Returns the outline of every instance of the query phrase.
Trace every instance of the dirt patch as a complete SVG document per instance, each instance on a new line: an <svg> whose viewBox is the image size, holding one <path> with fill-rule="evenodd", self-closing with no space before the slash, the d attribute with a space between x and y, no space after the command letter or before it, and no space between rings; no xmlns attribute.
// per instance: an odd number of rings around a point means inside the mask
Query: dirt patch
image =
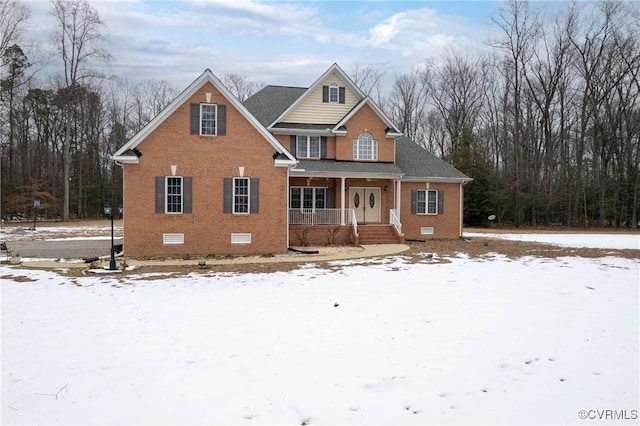
<svg viewBox="0 0 640 426"><path fill-rule="evenodd" d="M612 256L633 259L640 259L640 250L599 249L595 248L579 248L565 247L542 243L505 240L492 238L475 237L471 239L439 240L432 240L425 242L410 242L411 249L404 254L413 255L420 253L433 253L441 257L451 257L460 254L465 254L473 258L497 254L503 255L513 259L528 256L551 258L570 256L577 256L589 258Z"/></svg>

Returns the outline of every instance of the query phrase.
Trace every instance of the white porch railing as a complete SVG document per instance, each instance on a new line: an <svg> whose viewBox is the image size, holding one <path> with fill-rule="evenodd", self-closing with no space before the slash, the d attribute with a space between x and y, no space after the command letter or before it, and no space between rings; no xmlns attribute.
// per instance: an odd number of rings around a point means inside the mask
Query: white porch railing
<svg viewBox="0 0 640 426"><path fill-rule="evenodd" d="M402 235L402 225L399 219L396 209L391 209L390 212L390 223L396 230L398 234L398 235Z"/></svg>
<svg viewBox="0 0 640 426"><path fill-rule="evenodd" d="M341 225L341 209L289 209L289 225ZM345 225L352 225L355 220L355 214L353 209L345 209Z"/></svg>

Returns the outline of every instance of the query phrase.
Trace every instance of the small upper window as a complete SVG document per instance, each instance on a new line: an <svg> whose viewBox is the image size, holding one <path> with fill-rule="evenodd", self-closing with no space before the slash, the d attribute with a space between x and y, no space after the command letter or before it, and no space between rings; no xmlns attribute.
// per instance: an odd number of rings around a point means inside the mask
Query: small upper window
<svg viewBox="0 0 640 426"><path fill-rule="evenodd" d="M213 104L200 104L201 111L200 115L201 119L201 135L216 135L216 127L217 105Z"/></svg>
<svg viewBox="0 0 640 426"><path fill-rule="evenodd" d="M296 150L295 154L297 158L320 158L320 137L316 136L301 136L297 136Z"/></svg>
<svg viewBox="0 0 640 426"><path fill-rule="evenodd" d="M364 132L359 135L359 137L353 141L353 154L354 160L377 160L377 141L373 139L372 135L368 132Z"/></svg>
<svg viewBox="0 0 640 426"><path fill-rule="evenodd" d="M338 103L339 101L339 88L338 84L334 82L330 84L329 89L329 102L334 103Z"/></svg>

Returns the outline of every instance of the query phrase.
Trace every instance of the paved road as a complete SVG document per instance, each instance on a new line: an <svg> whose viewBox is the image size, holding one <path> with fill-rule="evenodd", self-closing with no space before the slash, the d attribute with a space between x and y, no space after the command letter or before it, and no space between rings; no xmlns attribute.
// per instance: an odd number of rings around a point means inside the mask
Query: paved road
<svg viewBox="0 0 640 426"><path fill-rule="evenodd" d="M91 257L108 256L110 253L111 239L83 239L79 240L50 241L36 240L10 241L7 244L14 254L18 254L23 258L49 258L78 259ZM113 239L115 244L122 244L122 238Z"/></svg>

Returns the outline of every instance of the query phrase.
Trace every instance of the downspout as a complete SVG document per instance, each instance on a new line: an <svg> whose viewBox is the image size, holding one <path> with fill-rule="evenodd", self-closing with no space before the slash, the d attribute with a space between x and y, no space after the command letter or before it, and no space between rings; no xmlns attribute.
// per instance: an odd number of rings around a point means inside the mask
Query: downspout
<svg viewBox="0 0 640 426"><path fill-rule="evenodd" d="M459 216L459 237L463 237L463 217L464 211L463 213L464 204L463 202L464 198L464 182L460 182L460 200L459 205L460 203L459 211L460 209Z"/></svg>
<svg viewBox="0 0 640 426"><path fill-rule="evenodd" d="M122 200L122 204L123 212L121 216L122 224L122 230L123 234L122 240L123 248L123 252L124 254L124 249L125 237L124 239L125 221L124 215L125 207L125 179L124 164L114 160L114 163L118 166L122 168L122 193L123 197Z"/></svg>

